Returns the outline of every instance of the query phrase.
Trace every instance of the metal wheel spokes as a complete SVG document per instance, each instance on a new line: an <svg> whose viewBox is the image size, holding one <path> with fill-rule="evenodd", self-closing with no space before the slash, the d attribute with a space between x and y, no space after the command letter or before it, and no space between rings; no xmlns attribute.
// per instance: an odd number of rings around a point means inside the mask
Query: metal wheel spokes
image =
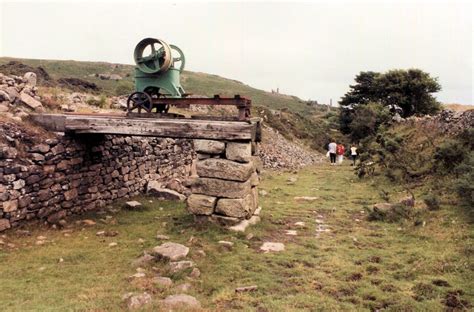
<svg viewBox="0 0 474 312"><path fill-rule="evenodd" d="M151 112L153 106L151 97L146 93L142 92L135 92L131 94L127 100L127 112L131 112L136 109L140 114L142 109L149 113Z"/></svg>
<svg viewBox="0 0 474 312"><path fill-rule="evenodd" d="M162 40L151 38L146 38L139 42L136 47L134 51L134 58L135 62L140 70L146 73L152 74L153 73L163 72L169 69L173 60L172 59L170 46ZM149 55L145 56L143 55L149 50Z"/></svg>
<svg viewBox="0 0 474 312"><path fill-rule="evenodd" d="M184 54L180 48L174 45L170 45L170 47L172 51L173 62L172 67L177 68L178 68L180 72L183 71L183 70L185 66L185 58Z"/></svg>

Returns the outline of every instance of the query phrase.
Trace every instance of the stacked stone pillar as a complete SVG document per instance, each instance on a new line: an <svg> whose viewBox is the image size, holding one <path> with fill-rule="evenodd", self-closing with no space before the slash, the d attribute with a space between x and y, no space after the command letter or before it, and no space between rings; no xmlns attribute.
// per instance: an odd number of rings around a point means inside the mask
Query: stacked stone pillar
<svg viewBox="0 0 474 312"><path fill-rule="evenodd" d="M261 163L258 156L254 156L256 151L255 143L248 141L242 142L207 140L194 140L194 148L197 154L196 171L196 176L191 185L191 194L187 200L187 210L201 220L209 220L227 226L232 226L243 220L251 218L258 206L258 194L257 187L259 183L259 175Z"/></svg>

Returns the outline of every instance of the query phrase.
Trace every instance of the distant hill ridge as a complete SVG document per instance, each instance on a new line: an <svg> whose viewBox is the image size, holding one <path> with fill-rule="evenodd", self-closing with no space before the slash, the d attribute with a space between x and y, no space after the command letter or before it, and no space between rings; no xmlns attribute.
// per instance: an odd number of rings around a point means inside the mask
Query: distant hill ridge
<svg viewBox="0 0 474 312"><path fill-rule="evenodd" d="M101 62L92 62L65 60L53 60L25 59L5 57L0 57L0 72L2 72L2 67L10 62L15 61L33 68L41 67L47 74L47 79L43 79L43 82L52 79L56 80L73 78L83 80L97 85L104 94L114 94L118 81L101 79L98 75L117 75L121 77L123 82L133 82L133 65L120 64ZM209 96L216 94L224 96L232 96L238 94L251 98L255 106L262 106L271 109L275 109L290 108L297 112L302 112L306 110L306 102L295 96L279 94L275 94L251 87L239 81L225 78L215 75L198 72L184 71L182 75L182 83L187 93ZM45 75L39 75L41 84L41 78ZM12 72L6 72L10 74L16 74ZM22 66L17 66L16 70Z"/></svg>

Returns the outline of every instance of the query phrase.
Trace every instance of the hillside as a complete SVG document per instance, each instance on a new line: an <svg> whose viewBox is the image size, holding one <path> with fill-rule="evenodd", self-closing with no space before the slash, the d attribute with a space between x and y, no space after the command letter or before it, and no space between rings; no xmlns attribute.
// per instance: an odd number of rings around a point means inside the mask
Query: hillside
<svg viewBox="0 0 474 312"><path fill-rule="evenodd" d="M185 71L182 75L182 84L187 93L208 96L216 94L231 96L238 94L251 98L255 106L261 106L274 109L290 108L296 112L308 112L309 108L305 102L297 97L279 94L274 94L248 86L238 81L225 78L215 75L197 72ZM119 82L112 80L105 80L93 75L100 74L118 75L122 78L121 83L133 83L133 65L116 64L101 62L89 62L50 60L22 59L3 57L0 60L0 66L7 64L12 61L16 61L34 68L39 67L43 68L49 75L52 79L57 80L63 78L75 78L94 83L100 88L100 92L111 95L116 95L116 88Z"/></svg>
<svg viewBox="0 0 474 312"><path fill-rule="evenodd" d="M209 74L186 71L182 74L182 84L187 93L206 96L217 94L224 96L231 96L238 94L252 99L253 108L253 115L261 117L272 127L277 130L288 139L300 139L306 142L310 147L321 151L329 138L329 134L339 135L336 130L337 126L336 108L329 109L324 105L309 105L299 97L280 94L274 94L248 86L241 82ZM39 85L52 87L69 88L74 91L83 91L109 96L124 95L130 93L133 88L133 65L115 64L100 62L88 62L52 60L22 59L4 57L0 59L0 72L7 74L21 75L28 71L34 71L38 76ZM72 78L90 84L94 84L98 88L79 87L73 86L61 82L61 80ZM101 79L98 75L119 75L122 80Z"/></svg>

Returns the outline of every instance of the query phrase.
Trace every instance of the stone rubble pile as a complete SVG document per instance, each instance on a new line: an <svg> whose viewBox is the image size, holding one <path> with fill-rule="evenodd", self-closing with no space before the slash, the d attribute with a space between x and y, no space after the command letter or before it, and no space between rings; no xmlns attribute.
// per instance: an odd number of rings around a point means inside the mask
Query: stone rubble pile
<svg viewBox="0 0 474 312"><path fill-rule="evenodd" d="M263 167L270 169L297 169L309 165L324 161L324 155L321 154L303 147L303 145L296 142L291 142L282 136L278 131L264 125L263 130L263 140L259 147L259 155L263 162Z"/></svg>
<svg viewBox="0 0 474 312"><path fill-rule="evenodd" d="M191 193L187 200L187 210L195 215L197 219L208 220L227 226L235 225L243 220L251 218L258 206L258 194L257 187L259 183L259 173L261 169L259 156L255 156L256 144L249 142L228 142L209 140L194 140L194 148L197 153L196 172L198 177L194 178L190 183Z"/></svg>
<svg viewBox="0 0 474 312"><path fill-rule="evenodd" d="M413 117L407 119L408 122L413 122L422 123L428 126L432 126L438 128L444 133L452 135L458 134L464 130L470 128L474 127L474 109L464 111L444 110L435 116Z"/></svg>
<svg viewBox="0 0 474 312"><path fill-rule="evenodd" d="M19 120L22 118L27 116L29 112L44 112L44 108L41 102L41 98L37 94L38 90L36 86L37 82L36 74L32 72L28 72L22 77L12 75L8 76L0 73L0 113L5 116Z"/></svg>

